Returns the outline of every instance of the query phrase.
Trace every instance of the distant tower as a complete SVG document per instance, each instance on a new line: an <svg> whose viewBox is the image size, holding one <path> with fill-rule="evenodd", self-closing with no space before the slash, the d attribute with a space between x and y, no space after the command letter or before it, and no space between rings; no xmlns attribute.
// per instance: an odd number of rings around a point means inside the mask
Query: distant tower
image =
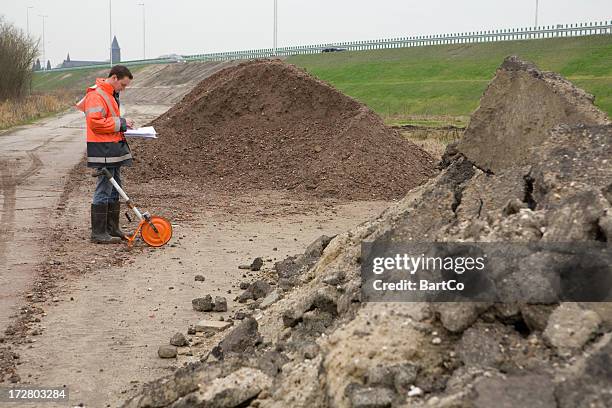
<svg viewBox="0 0 612 408"><path fill-rule="evenodd" d="M116 36L114 36L113 39L111 47L112 49L112 64L117 63L121 61L121 54L120 47L117 40Z"/></svg>
<svg viewBox="0 0 612 408"><path fill-rule="evenodd" d="M71 61L70 58L69 52L67 55L66 62L70 62Z"/></svg>

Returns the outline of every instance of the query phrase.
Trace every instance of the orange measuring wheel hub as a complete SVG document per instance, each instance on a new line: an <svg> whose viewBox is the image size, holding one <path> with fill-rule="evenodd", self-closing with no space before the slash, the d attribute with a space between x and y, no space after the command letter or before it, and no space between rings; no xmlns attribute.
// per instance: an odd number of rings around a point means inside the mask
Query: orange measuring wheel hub
<svg viewBox="0 0 612 408"><path fill-rule="evenodd" d="M155 216L151 216L149 221L141 221L140 235L147 244L153 247L160 247L168 243L172 236L172 226L170 222L163 217ZM152 224L156 227L154 228L150 225Z"/></svg>

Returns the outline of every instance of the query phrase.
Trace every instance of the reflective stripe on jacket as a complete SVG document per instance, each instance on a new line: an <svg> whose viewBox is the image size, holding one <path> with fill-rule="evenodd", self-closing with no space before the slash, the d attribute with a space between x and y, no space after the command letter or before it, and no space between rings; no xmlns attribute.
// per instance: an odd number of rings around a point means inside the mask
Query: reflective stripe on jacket
<svg viewBox="0 0 612 408"><path fill-rule="evenodd" d="M105 82L103 78L98 78L95 85L87 89L86 96L77 104L77 108L85 113L87 129L87 167L114 167L131 164L132 158L131 152L123 133L127 128L125 119L121 118L118 101L114 96L114 90L111 85Z"/></svg>

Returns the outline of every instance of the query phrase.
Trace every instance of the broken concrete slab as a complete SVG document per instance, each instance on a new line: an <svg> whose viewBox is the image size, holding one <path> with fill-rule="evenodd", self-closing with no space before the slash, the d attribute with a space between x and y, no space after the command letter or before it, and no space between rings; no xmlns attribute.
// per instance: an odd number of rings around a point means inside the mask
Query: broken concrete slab
<svg viewBox="0 0 612 408"><path fill-rule="evenodd" d="M512 56L505 59L497 71L495 77L488 86L480 102L480 106L471 117L470 123L456 149L482 170L497 173L504 169L533 163L532 148L540 146L549 135L550 129L561 124L574 125L578 124L593 125L609 124L608 116L593 105L593 96L578 88L558 74L541 71L533 64Z"/></svg>
<svg viewBox="0 0 612 408"><path fill-rule="evenodd" d="M601 319L597 313L591 310L587 310L575 303L563 303L552 312L543 335L548 342L557 349L559 353L565 355L580 349L595 335L596 331L601 323Z"/></svg>
<svg viewBox="0 0 612 408"><path fill-rule="evenodd" d="M196 332L200 332L209 334L210 333L214 333L219 332L231 327L231 323L226 321L212 320L200 320L195 326Z"/></svg>

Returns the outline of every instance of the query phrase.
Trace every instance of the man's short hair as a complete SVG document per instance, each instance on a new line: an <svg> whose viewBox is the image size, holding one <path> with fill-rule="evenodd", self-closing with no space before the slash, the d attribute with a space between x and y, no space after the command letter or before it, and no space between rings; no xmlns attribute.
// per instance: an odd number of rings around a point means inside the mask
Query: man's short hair
<svg viewBox="0 0 612 408"><path fill-rule="evenodd" d="M108 76L109 77L116 75L119 80L127 76L131 81L133 78L133 76L129 69L125 66L121 65L116 65L112 67Z"/></svg>

